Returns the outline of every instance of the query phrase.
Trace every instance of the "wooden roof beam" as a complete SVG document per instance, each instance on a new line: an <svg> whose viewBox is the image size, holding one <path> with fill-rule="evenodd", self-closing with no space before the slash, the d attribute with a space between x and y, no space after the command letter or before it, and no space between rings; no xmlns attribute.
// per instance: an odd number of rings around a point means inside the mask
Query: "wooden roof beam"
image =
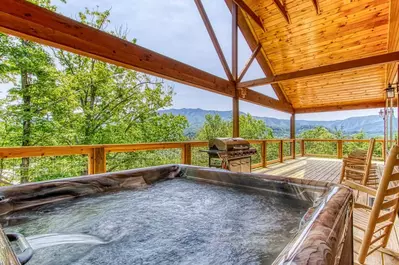
<svg viewBox="0 0 399 265"><path fill-rule="evenodd" d="M321 106L317 107L301 108L296 108L294 113L298 114L322 112L342 111L349 110L365 109L376 108L384 108L385 106L385 101L378 101L376 102L364 102L352 104L335 105Z"/></svg>
<svg viewBox="0 0 399 265"><path fill-rule="evenodd" d="M242 80L249 68L261 49L261 44L258 44L258 45L252 53L250 57L246 63L239 76L237 80L237 82L240 82Z"/></svg>
<svg viewBox="0 0 399 265"><path fill-rule="evenodd" d="M227 62L217 38L209 19L207 15L201 0L194 0L203 21L210 37L215 49L223 67L227 77L230 81L234 81L234 79Z"/></svg>
<svg viewBox="0 0 399 265"><path fill-rule="evenodd" d="M279 1L281 0L273 0L273 1L277 7L280 12L283 16L289 25L291 22L291 21L288 13L286 9L285 5L284 5Z"/></svg>
<svg viewBox="0 0 399 265"><path fill-rule="evenodd" d="M384 54L373 56L355 60L334 64L313 68L274 76L239 83L237 86L240 87L250 87L278 83L278 82L291 80L329 73L347 70L367 67L370 66L384 64L399 61L399 52L393 52Z"/></svg>
<svg viewBox="0 0 399 265"><path fill-rule="evenodd" d="M78 54L90 57L120 66L178 82L228 96L233 96L235 92L235 84L224 79L165 56L86 25L23 0L1 0L0 11L0 31L9 34L24 38L32 41L62 49Z"/></svg>
<svg viewBox="0 0 399 265"><path fill-rule="evenodd" d="M0 32L16 36L39 43L103 61L163 78L168 79L230 97L235 96L236 90L234 82L229 81L157 53L86 25L23 0L1 0L0 11ZM252 103L286 112L291 112L292 107L268 97L261 95L254 91L248 90L245 100Z"/></svg>
<svg viewBox="0 0 399 265"><path fill-rule="evenodd" d="M246 90L245 93L239 93L240 95L240 100L246 101L250 103L256 104L261 106L265 106L272 109L289 113L294 113L294 109L293 109L292 105L287 102L286 102L272 98L256 91L249 89L247 89L243 88Z"/></svg>
<svg viewBox="0 0 399 265"><path fill-rule="evenodd" d="M264 28L262 20L258 17L254 11L242 0L233 0L248 16L252 18L257 25L264 31Z"/></svg>
<svg viewBox="0 0 399 265"><path fill-rule="evenodd" d="M320 8L318 0L312 0L312 2L315 8L316 12L316 14L318 14L319 15L321 11L320 12Z"/></svg>
<svg viewBox="0 0 399 265"><path fill-rule="evenodd" d="M250 27L250 26L241 10L238 10L238 25L248 45L252 52L256 49L258 43L257 39L254 34ZM272 76L274 75L269 63L263 54L261 49L256 58L257 62L266 76ZM286 96L277 82L276 84L272 84L272 87L279 100L287 104L291 104L288 101ZM231 12L231 9L233 0L224 0Z"/></svg>

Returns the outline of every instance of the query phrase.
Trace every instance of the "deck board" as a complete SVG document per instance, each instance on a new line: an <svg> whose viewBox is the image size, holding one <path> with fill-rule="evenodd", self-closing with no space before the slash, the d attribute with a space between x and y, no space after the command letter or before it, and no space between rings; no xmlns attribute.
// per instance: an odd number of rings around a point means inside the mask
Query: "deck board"
<svg viewBox="0 0 399 265"><path fill-rule="evenodd" d="M283 163L274 164L269 166L266 168L261 168L253 170L254 173L261 173L269 175L274 175L295 178L323 181L337 183L340 177L342 161L338 159L321 158L311 157L300 157L300 158L288 160ZM365 264L376 265L399 265L399 257L395 258L378 250L368 257ZM399 252L399 223L397 219L387 247L395 252ZM357 258L357 252L360 246L359 242L354 241L355 258ZM354 234L361 238L362 232L357 229L354 229ZM382 172L383 163L378 163L378 170ZM364 196L361 200L367 201L369 199Z"/></svg>

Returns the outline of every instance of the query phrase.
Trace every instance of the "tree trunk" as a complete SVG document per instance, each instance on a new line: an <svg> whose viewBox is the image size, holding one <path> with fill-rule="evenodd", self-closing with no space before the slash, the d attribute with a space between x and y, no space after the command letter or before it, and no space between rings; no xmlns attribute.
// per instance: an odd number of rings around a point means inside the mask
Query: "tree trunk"
<svg viewBox="0 0 399 265"><path fill-rule="evenodd" d="M22 98L23 114L22 123L23 127L22 134L22 146L30 146L31 142L31 112L31 98L29 89L28 78L28 74L26 70L22 69L21 72L21 84ZM21 183L25 183L29 181L29 173L30 157L25 157L27 158L22 158L21 165Z"/></svg>

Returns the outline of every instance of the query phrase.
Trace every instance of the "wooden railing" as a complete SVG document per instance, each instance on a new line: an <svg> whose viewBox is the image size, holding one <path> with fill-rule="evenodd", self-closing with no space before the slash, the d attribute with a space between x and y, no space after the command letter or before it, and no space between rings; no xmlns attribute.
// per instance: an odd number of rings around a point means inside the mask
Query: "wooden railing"
<svg viewBox="0 0 399 265"><path fill-rule="evenodd" d="M29 157L42 157L59 156L84 155L88 155L88 174L103 173L107 171L106 166L106 153L131 152L156 150L171 149L181 149L181 164L192 164L193 148L200 147L207 148L208 142L204 141L188 141L186 142L141 143L139 144L114 144L92 145L60 146L21 147L8 147L0 148L0 159L5 159ZM296 155L296 144L299 144L299 155L304 156L314 156L343 158L343 144L349 142L367 142L370 140L332 139L268 139L266 140L248 140L251 144L259 149L260 162L252 165L252 168L265 167L271 164L277 163L281 163L288 159L295 159ZM306 153L306 143L310 142L335 142L337 146L336 148L337 152L333 155L315 154ZM268 146L273 144L278 146L277 158L268 160ZM289 155L284 155L284 144L289 142ZM383 143L383 140L377 140L376 143Z"/></svg>
<svg viewBox="0 0 399 265"><path fill-rule="evenodd" d="M370 141L366 139L296 139L296 141L300 142L300 152L301 156L327 157L342 159L344 156L344 144L347 143L367 143ZM308 142L319 142L319 143L323 142L327 142L336 143L336 153L334 154L315 154L307 153L306 150L306 143L310 143ZM376 139L376 143L380 143L381 145L380 144L381 157L375 156L372 158L379 160L384 160L385 156L384 147L384 140L382 139ZM376 145L375 150L378 148Z"/></svg>

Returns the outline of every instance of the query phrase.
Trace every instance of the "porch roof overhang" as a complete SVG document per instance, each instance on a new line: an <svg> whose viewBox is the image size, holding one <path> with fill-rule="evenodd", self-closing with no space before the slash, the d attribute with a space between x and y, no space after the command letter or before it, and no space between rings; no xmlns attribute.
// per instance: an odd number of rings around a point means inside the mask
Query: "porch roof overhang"
<svg viewBox="0 0 399 265"><path fill-rule="evenodd" d="M287 0L284 5L278 0L224 0L230 9L233 2L239 7L237 23L254 55L266 77L258 80L242 81L227 80L126 41L35 5L23 0L2 0L0 6L0 31L9 34L111 63L227 96L234 97L262 106L290 113L299 113L383 107L385 102L384 91L387 84L395 79L398 71L399 49L399 1L379 0L361 0L347 3L341 0ZM271 84L279 100L250 89L253 85ZM245 89L245 93L237 92Z"/></svg>

